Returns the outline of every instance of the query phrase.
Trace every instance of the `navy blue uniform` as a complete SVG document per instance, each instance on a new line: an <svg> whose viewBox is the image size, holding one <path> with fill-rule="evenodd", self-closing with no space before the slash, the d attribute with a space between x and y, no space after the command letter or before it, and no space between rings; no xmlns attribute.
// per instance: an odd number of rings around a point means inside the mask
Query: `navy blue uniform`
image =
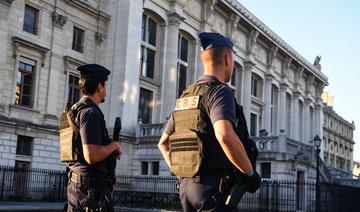
<svg viewBox="0 0 360 212"><path fill-rule="evenodd" d="M110 172L107 159L104 160L92 165L87 164L83 157L82 146L84 144L104 145L108 143L108 136L103 115L99 108L95 105L83 108L77 114L75 122L79 127L79 133L81 143L79 142L75 144L79 147L79 155L80 157L78 161L74 163L68 164L70 170L68 188L67 187L68 199L68 211L85 211L86 207L103 207L103 211L113 211L111 199L111 192L113 181L109 176ZM92 101L84 96L79 102Z"/></svg>
<svg viewBox="0 0 360 212"><path fill-rule="evenodd" d="M219 190L219 186L220 180L224 173L207 173L200 175L200 181L198 181L194 178L183 178L180 183L180 190L179 188L180 200L183 208L185 212L199 211L236 211L236 208L231 208L217 201L213 198ZM210 120L213 124L218 120L227 120L235 125L236 120L234 96L233 90L226 84L219 82L208 94L208 108ZM164 131L164 132L171 136L175 131L174 120L171 115ZM195 83L202 84L211 81L219 81L213 76L204 75Z"/></svg>

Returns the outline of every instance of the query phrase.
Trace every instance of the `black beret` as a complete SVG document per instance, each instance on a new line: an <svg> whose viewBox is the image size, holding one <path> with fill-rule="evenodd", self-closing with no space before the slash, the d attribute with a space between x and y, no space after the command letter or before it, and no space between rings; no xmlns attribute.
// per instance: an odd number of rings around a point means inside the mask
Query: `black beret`
<svg viewBox="0 0 360 212"><path fill-rule="evenodd" d="M234 47L234 43L229 39L218 33L210 32L203 32L199 34L202 50L204 51L211 48L218 47L227 47L231 49L231 50L235 52L233 48Z"/></svg>
<svg viewBox="0 0 360 212"><path fill-rule="evenodd" d="M102 66L97 64L88 64L80 66L77 69L83 77L90 79L94 79L102 81L107 81L108 77L108 76L111 72L109 70Z"/></svg>

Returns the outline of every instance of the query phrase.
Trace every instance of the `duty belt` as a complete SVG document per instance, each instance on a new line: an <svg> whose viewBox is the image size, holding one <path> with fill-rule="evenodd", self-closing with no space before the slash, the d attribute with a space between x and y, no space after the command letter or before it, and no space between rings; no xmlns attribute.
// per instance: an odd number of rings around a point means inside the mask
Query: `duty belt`
<svg viewBox="0 0 360 212"><path fill-rule="evenodd" d="M70 172L69 175L69 179L73 182L77 184L84 185L91 185L99 187L102 186L110 186L112 185L112 181L110 177L102 176L94 176L82 175L78 173Z"/></svg>

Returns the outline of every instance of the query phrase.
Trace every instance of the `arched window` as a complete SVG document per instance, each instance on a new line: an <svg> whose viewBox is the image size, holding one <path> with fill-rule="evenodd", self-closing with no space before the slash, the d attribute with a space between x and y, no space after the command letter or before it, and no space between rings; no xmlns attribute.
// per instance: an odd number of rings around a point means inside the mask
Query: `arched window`
<svg viewBox="0 0 360 212"><path fill-rule="evenodd" d="M178 57L177 64L177 74L178 72L177 79L177 96L179 97L184 89L186 88L188 75L189 61L189 51L189 41L184 35L180 34L179 33L178 40L178 50L177 59Z"/></svg>
<svg viewBox="0 0 360 212"><path fill-rule="evenodd" d="M157 22L149 16L143 13L141 34L142 40L141 44L140 63L141 63L140 68L140 74L145 77L151 78L152 79L154 78L155 62L156 55L157 49Z"/></svg>
<svg viewBox="0 0 360 212"><path fill-rule="evenodd" d="M254 73L252 74L251 85L251 95L258 98L258 99L262 99L263 93L263 82L262 78L258 75Z"/></svg>

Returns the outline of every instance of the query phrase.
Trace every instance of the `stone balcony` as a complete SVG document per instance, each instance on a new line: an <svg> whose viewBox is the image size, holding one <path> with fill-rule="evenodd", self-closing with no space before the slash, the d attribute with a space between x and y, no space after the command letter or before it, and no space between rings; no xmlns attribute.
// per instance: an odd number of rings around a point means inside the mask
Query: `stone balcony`
<svg viewBox="0 0 360 212"><path fill-rule="evenodd" d="M266 136L252 137L256 144L260 153L259 161L263 159L268 159L280 161L293 161L296 163L303 163L313 167L314 169L316 166L316 151L313 145L305 144L295 140L288 138L284 133L283 135L273 136ZM165 125L162 123L158 124L138 124L136 131L136 139L139 144L150 143L156 144L159 140L162 133ZM330 173L324 162L320 159L319 169L320 167L320 173L322 180L329 182L332 178Z"/></svg>

